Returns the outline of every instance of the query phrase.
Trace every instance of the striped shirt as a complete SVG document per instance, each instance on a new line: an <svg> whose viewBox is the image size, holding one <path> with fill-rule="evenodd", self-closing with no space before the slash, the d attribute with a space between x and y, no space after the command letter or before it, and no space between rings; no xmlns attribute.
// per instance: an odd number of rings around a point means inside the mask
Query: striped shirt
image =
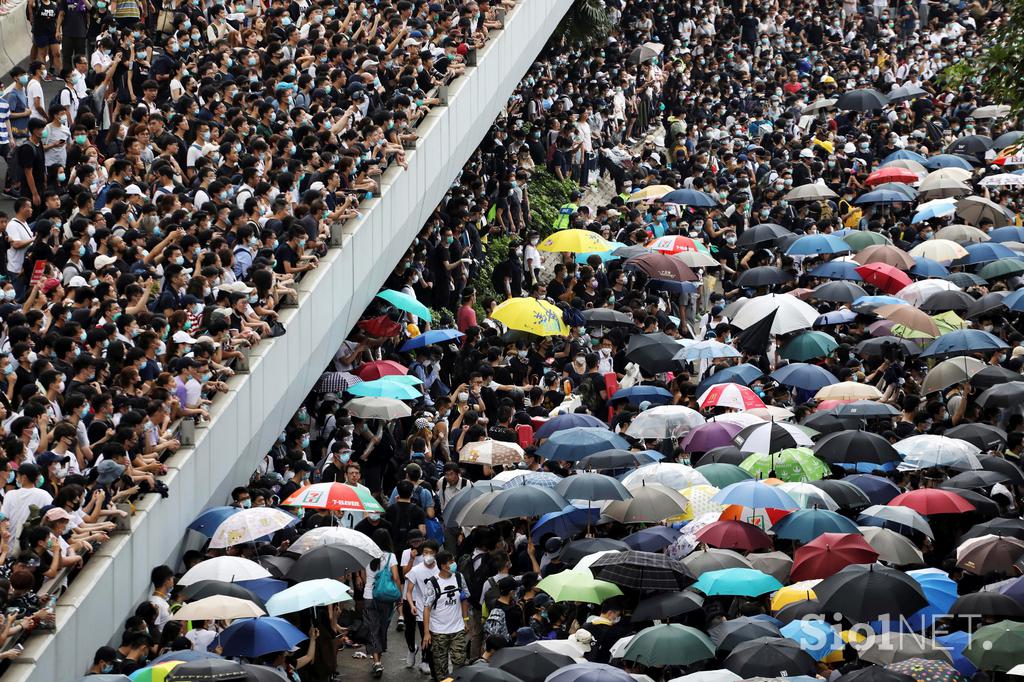
<svg viewBox="0 0 1024 682"><path fill-rule="evenodd" d="M0 97L0 145L9 144L11 143L9 130L10 116L10 106L5 98Z"/></svg>

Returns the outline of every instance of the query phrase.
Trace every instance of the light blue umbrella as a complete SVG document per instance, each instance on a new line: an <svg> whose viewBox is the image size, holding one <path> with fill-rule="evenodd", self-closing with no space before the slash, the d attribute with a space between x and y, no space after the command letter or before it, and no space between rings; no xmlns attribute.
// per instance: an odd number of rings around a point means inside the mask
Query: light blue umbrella
<svg viewBox="0 0 1024 682"><path fill-rule="evenodd" d="M732 366L718 371L701 381L697 390L697 395L701 395L710 386L720 383L738 383L744 385L748 385L763 375L763 373L761 369L749 363L743 363L738 365Z"/></svg>
<svg viewBox="0 0 1024 682"><path fill-rule="evenodd" d="M799 509L783 517L773 524L772 531L778 538L806 543L811 541L824 533L848 533L861 534L854 522L837 513L826 509L815 508L811 509Z"/></svg>
<svg viewBox="0 0 1024 682"><path fill-rule="evenodd" d="M404 352L434 344L442 343L460 338L465 334L454 329L440 329L438 330L430 330L408 340L400 347L400 351Z"/></svg>
<svg viewBox="0 0 1024 682"><path fill-rule="evenodd" d="M554 434L537 449L538 454L547 459L559 461L577 461L585 456L606 450L615 449L621 449L628 450L630 446L625 439L605 428L593 427L577 427L559 431Z"/></svg>
<svg viewBox="0 0 1024 682"><path fill-rule="evenodd" d="M992 242L971 243L964 247L968 254L967 256L953 261L952 265L956 266L984 264L1006 258L1013 258L1017 256L1017 253L1003 244Z"/></svg>
<svg viewBox="0 0 1024 682"><path fill-rule="evenodd" d="M947 614L958 596L958 585L943 571L936 568L927 568L905 572L920 585L925 596L928 601L928 605L906 619L906 624L914 631L918 632L933 626L937 619ZM904 625L892 623L890 629L898 630Z"/></svg>
<svg viewBox="0 0 1024 682"><path fill-rule="evenodd" d="M735 483L725 487L712 498L713 502L726 505L738 505L754 509L761 508L767 508L785 510L796 510L801 507L789 494L780 489L756 480L749 480Z"/></svg>
<svg viewBox="0 0 1024 682"><path fill-rule="evenodd" d="M887 164L897 160L912 160L922 164L926 162L926 157L916 152L908 150L901 150L903 149L892 152L882 160L881 166L885 166Z"/></svg>
<svg viewBox="0 0 1024 682"><path fill-rule="evenodd" d="M645 385L639 385L626 388L621 388L612 395L611 400L627 399L631 405L638 405L642 402L646 401L654 405L666 404L672 401L673 395L666 389L661 387Z"/></svg>
<svg viewBox="0 0 1024 682"><path fill-rule="evenodd" d="M850 245L840 238L832 235L820 234L802 236L792 243L785 254L792 256L799 255L808 256L828 254L848 253L851 249Z"/></svg>
<svg viewBox="0 0 1024 682"><path fill-rule="evenodd" d="M814 364L795 362L784 366L773 372L770 376L782 385L808 390L818 390L828 385L838 383L838 379L831 373L820 366Z"/></svg>
<svg viewBox="0 0 1024 682"><path fill-rule="evenodd" d="M208 537L212 537L216 530L225 519L241 511L241 508L229 506L219 506L206 509L189 524L188 528L196 531Z"/></svg>
<svg viewBox="0 0 1024 682"><path fill-rule="evenodd" d="M590 256L595 255L599 257L604 262L619 259L623 256L614 254L615 249L626 246L623 242L612 241L613 248L611 250L604 252L578 253L575 254L575 259L578 264L586 264Z"/></svg>
<svg viewBox="0 0 1024 682"><path fill-rule="evenodd" d="M814 321L813 326L819 327L846 324L854 321L857 317L857 313L843 307L842 309L831 311L820 316Z"/></svg>
<svg viewBox="0 0 1024 682"><path fill-rule="evenodd" d="M350 600L352 596L349 589L345 584L333 579L315 579L298 583L272 596L266 603L267 613L272 616L279 616L304 610L310 608L321 607Z"/></svg>
<svg viewBox="0 0 1024 682"><path fill-rule="evenodd" d="M897 203L913 201L907 194L887 189L877 189L866 193L857 198L853 203L857 205L881 204L888 203Z"/></svg>
<svg viewBox="0 0 1024 682"><path fill-rule="evenodd" d="M404 293L390 289L385 289L377 294L378 297L391 303L394 307L417 316L429 322L433 320L428 308L414 297Z"/></svg>
<svg viewBox="0 0 1024 682"><path fill-rule="evenodd" d="M912 219L912 223L924 222L931 219L950 216L956 211L956 203L955 199L942 199L932 201L916 212Z"/></svg>
<svg viewBox="0 0 1024 682"><path fill-rule="evenodd" d="M742 355L737 349L728 344L720 342L714 339L707 339L681 349L676 354L673 359L684 361L709 360L719 358L728 358L741 357Z"/></svg>
<svg viewBox="0 0 1024 682"><path fill-rule="evenodd" d="M973 167L971 163L961 156L953 154L939 154L928 158L921 164L931 171L946 168L960 168L964 170L972 171Z"/></svg>
<svg viewBox="0 0 1024 682"><path fill-rule="evenodd" d="M787 638L798 642L802 648L816 660L820 660L830 653L843 648L845 644L840 635L834 627L821 620L808 620L798 619L792 621L780 629L781 633Z"/></svg>
<svg viewBox="0 0 1024 682"><path fill-rule="evenodd" d="M266 616L268 617L240 619L235 621L223 631L217 638L225 656L255 658L268 654L288 651L300 643L307 640L308 636L289 622L281 618Z"/></svg>
<svg viewBox="0 0 1024 682"><path fill-rule="evenodd" d="M348 391L352 396L371 397L382 397L403 400L415 400L422 397L421 391L414 387L401 382L392 380L388 377L371 381L365 381L350 387Z"/></svg>
<svg viewBox="0 0 1024 682"><path fill-rule="evenodd" d="M829 261L818 266L811 270L808 274L814 277L845 280L856 282L863 281L863 279L856 269L861 264L851 261Z"/></svg>
<svg viewBox="0 0 1024 682"><path fill-rule="evenodd" d="M893 296L879 295L873 296L866 296L858 298L851 303L851 308L859 312L863 311L870 312L881 306L891 304L907 304L906 300Z"/></svg>
<svg viewBox="0 0 1024 682"><path fill-rule="evenodd" d="M501 489L526 486L539 487L553 489L564 479L550 472L541 471L531 472L519 475L501 484Z"/></svg>
<svg viewBox="0 0 1024 682"><path fill-rule="evenodd" d="M949 332L941 336L932 343L921 353L920 357L954 356L976 352L991 352L1002 349L1009 348L1007 344L997 337L983 330L977 329L968 329Z"/></svg>
<svg viewBox="0 0 1024 682"><path fill-rule="evenodd" d="M988 233L991 241L999 243L1010 241L1017 242L1024 242L1024 227L1020 227L1011 225L995 228Z"/></svg>
<svg viewBox="0 0 1024 682"><path fill-rule="evenodd" d="M935 637L941 645L947 649L952 658L953 663L953 667L968 679L971 679L978 669L971 661L964 656L964 650L969 645L971 637L969 633L961 631L957 631L941 636Z"/></svg>
<svg viewBox="0 0 1024 682"><path fill-rule="evenodd" d="M935 260L920 256L914 256L915 265L909 272L911 275L928 278L943 278L949 275L948 269L943 265Z"/></svg>
<svg viewBox="0 0 1024 682"><path fill-rule="evenodd" d="M708 596L741 596L756 597L776 591L782 587L782 583L772 576L751 568L729 568L704 572L692 587Z"/></svg>

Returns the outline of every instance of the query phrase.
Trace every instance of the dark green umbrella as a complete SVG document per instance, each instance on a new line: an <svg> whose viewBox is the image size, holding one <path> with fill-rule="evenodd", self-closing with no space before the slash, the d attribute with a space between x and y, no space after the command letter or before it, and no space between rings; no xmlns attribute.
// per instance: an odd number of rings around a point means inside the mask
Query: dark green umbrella
<svg viewBox="0 0 1024 682"><path fill-rule="evenodd" d="M722 488L733 483L752 478L752 475L743 469L736 465L720 462L713 462L706 464L702 464L694 469L704 476L708 481L712 485L718 488Z"/></svg>
<svg viewBox="0 0 1024 682"><path fill-rule="evenodd" d="M715 657L715 646L707 635L694 628L678 624L664 624L650 627L642 630L634 636L625 650L622 658L648 666L684 666Z"/></svg>
<svg viewBox="0 0 1024 682"><path fill-rule="evenodd" d="M1024 273L1024 260L1017 258L1005 258L986 264L978 273L979 276L989 281L1000 278L1007 277Z"/></svg>
<svg viewBox="0 0 1024 682"><path fill-rule="evenodd" d="M1024 650L1024 623L1010 620L979 628L970 639L968 645L964 650L964 655L981 670L995 672L1005 672L1021 663Z"/></svg>
<svg viewBox="0 0 1024 682"><path fill-rule="evenodd" d="M827 356L838 348L838 343L826 333L818 331L804 331L784 345L779 354L784 358L796 362L802 362Z"/></svg>

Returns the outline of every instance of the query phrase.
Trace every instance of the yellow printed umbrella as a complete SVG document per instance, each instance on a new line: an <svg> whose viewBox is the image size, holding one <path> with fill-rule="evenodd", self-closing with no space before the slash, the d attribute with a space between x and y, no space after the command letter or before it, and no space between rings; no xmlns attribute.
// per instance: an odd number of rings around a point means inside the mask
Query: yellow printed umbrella
<svg viewBox="0 0 1024 682"><path fill-rule="evenodd" d="M168 674L173 670L184 661L167 661L161 663L137 670L128 677L133 682L164 682Z"/></svg>
<svg viewBox="0 0 1024 682"><path fill-rule="evenodd" d="M613 250L614 245L597 234L588 230L580 229L565 229L552 234L541 242L537 248L541 251L552 252L593 253L601 253Z"/></svg>
<svg viewBox="0 0 1024 682"><path fill-rule="evenodd" d="M953 311L946 311L930 317L935 321L935 323L939 331L939 336L958 330L967 329L969 324ZM937 338L933 336L898 324L892 327L890 333L894 336L910 339L928 339Z"/></svg>
<svg viewBox="0 0 1024 682"><path fill-rule="evenodd" d="M675 190L673 187L665 185L653 185L644 188L633 193L628 197L627 202L634 202L658 199Z"/></svg>
<svg viewBox="0 0 1024 682"><path fill-rule="evenodd" d="M562 317L562 311L554 304L529 297L510 298L496 307L490 317L504 324L510 329L534 334L540 336L568 336L569 330Z"/></svg>
<svg viewBox="0 0 1024 682"><path fill-rule="evenodd" d="M812 579L799 582L782 587L772 595L770 605L773 612L777 612L786 606L794 603L817 599L813 589L822 580L818 579Z"/></svg>
<svg viewBox="0 0 1024 682"><path fill-rule="evenodd" d="M711 499L719 492L719 488L706 484L699 484L685 488L680 491L688 501L685 513L679 516L679 520L689 521L709 513L720 513L726 506L715 502Z"/></svg>

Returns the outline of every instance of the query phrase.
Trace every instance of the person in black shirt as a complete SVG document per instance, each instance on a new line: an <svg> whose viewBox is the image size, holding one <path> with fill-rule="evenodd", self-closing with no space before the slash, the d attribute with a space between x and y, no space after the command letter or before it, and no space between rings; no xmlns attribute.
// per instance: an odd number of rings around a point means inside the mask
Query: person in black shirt
<svg viewBox="0 0 1024 682"><path fill-rule="evenodd" d="M46 123L39 119L31 118L28 123L29 140L18 146L15 152L15 157L21 178L21 195L25 198L31 199L34 208L37 212L42 209L42 195L46 187L46 172L44 152L42 148L42 132Z"/></svg>
<svg viewBox="0 0 1024 682"><path fill-rule="evenodd" d="M310 463L304 460L301 460L289 466L293 473L291 478L282 485L279 491L279 496L282 502L306 485L313 467Z"/></svg>
<svg viewBox="0 0 1024 682"><path fill-rule="evenodd" d="M346 447L343 441L339 440L335 440L331 445L330 450L331 455L330 460L326 467L322 471L320 479L323 482L338 482L342 483L346 482L345 470L351 455L352 451Z"/></svg>
<svg viewBox="0 0 1024 682"><path fill-rule="evenodd" d="M384 518L390 525L390 532L395 549L403 546L410 530L417 529L426 534L425 522L426 518L424 510L411 500L415 484L406 479L398 482L396 486L397 496L395 502L389 505L385 511Z"/></svg>

